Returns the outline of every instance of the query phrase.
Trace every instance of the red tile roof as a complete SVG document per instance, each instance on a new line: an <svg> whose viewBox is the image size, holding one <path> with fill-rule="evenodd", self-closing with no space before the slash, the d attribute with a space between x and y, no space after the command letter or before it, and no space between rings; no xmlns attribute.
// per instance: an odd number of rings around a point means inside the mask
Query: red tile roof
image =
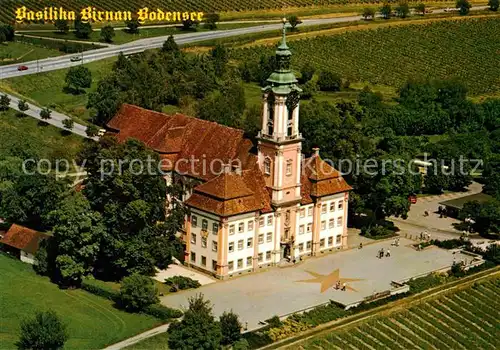
<svg viewBox="0 0 500 350"><path fill-rule="evenodd" d="M221 172L222 164L227 164L239 158L244 170L254 166L248 162L248 154L252 146L251 142L244 138L244 131L224 126L217 123L190 117L180 114L168 115L127 104L123 104L118 112L107 125L109 129L115 132L119 141L124 141L129 138L135 138L143 142L149 147L158 152L162 159L168 159L171 163L164 161L164 170L172 170L174 163L178 173L207 181ZM195 158L195 162L188 161Z"/></svg>
<svg viewBox="0 0 500 350"><path fill-rule="evenodd" d="M29 253L34 253L38 250L39 244L41 240L50 237L49 235L24 227L19 225L13 224L5 234L0 241L2 243Z"/></svg>

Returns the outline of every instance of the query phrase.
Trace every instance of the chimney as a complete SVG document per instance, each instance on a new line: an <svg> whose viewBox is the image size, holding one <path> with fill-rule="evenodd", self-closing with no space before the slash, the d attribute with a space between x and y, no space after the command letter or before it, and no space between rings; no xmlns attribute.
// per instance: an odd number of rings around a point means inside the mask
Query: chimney
<svg viewBox="0 0 500 350"><path fill-rule="evenodd" d="M315 156L319 156L319 150L321 150L317 147L313 148L312 149L314 153L313 155Z"/></svg>
<svg viewBox="0 0 500 350"><path fill-rule="evenodd" d="M231 166L233 172L234 171L237 175L241 175L241 167L238 161L237 163L233 163Z"/></svg>

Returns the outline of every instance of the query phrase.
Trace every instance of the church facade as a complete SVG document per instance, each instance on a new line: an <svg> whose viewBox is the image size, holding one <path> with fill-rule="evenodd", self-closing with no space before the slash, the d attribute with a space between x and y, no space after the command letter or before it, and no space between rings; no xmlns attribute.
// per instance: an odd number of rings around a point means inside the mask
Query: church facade
<svg viewBox="0 0 500 350"><path fill-rule="evenodd" d="M179 114L172 116L145 110L136 106L124 105L108 125L108 129L115 133L119 139L138 138L160 154L160 158L170 160L165 168L167 183L182 183L185 187L184 203L189 209L182 235L185 245L185 264L221 279L278 264L284 260L295 261L306 255L317 255L325 251L347 247L347 226L348 198L351 188L337 171L321 159L317 148L309 158L302 158L302 137L299 130L300 89L290 66L291 53L286 42L286 31L284 25L282 39L276 51L277 68L267 80L268 84L263 90L261 131L258 136L257 155L250 153L253 144L243 137L243 131ZM201 165L179 167L179 160L195 157L213 165L209 173L202 171Z"/></svg>

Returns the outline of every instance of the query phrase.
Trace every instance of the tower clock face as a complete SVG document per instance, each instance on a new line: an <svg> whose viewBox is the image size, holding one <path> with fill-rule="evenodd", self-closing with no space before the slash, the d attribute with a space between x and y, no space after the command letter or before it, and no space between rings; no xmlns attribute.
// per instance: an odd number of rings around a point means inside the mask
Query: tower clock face
<svg viewBox="0 0 500 350"><path fill-rule="evenodd" d="M297 91L293 90L288 96L287 99L286 104L290 114L292 113L298 104L300 99L300 97Z"/></svg>

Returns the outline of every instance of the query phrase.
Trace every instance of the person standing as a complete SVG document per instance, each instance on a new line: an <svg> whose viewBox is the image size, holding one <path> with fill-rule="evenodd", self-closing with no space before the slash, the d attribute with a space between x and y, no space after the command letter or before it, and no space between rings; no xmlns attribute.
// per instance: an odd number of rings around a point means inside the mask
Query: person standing
<svg viewBox="0 0 500 350"><path fill-rule="evenodd" d="M390 249L388 249L386 255L386 257L390 257Z"/></svg>

